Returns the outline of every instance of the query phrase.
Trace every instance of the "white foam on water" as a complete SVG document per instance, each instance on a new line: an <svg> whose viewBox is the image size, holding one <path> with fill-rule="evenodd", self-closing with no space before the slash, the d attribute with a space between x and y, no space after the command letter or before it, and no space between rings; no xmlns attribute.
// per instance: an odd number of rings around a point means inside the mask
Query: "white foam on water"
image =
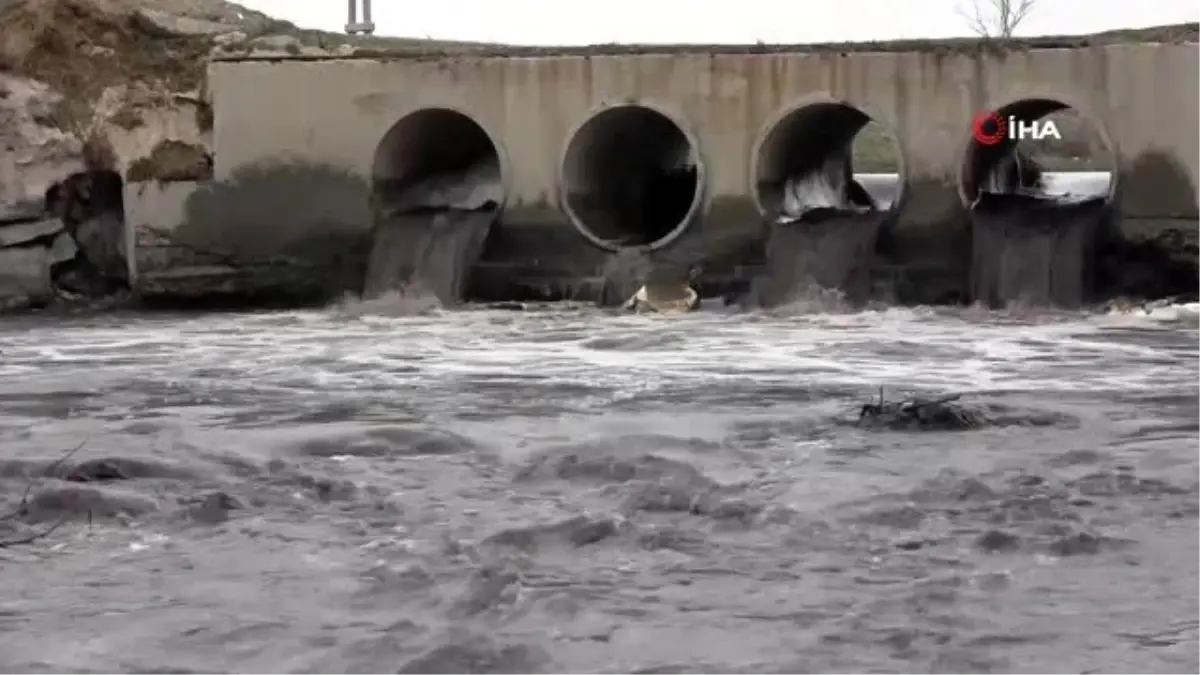
<svg viewBox="0 0 1200 675"><path fill-rule="evenodd" d="M388 212L409 210L414 208L472 210L480 209L490 204L500 204L503 198L503 185L499 164L490 162L478 162L459 172L441 172L433 175L421 182L407 188L388 204Z"/></svg>
<svg viewBox="0 0 1200 675"><path fill-rule="evenodd" d="M1159 308L1139 316L1073 315L1026 321L997 314L906 309L777 317L764 314L734 315L704 312L665 318L572 312L568 314L481 311L410 313L407 299L391 300L406 309L398 312L336 309L320 313L221 315L178 321L134 321L123 327L47 327L2 334L0 377L29 392L58 387L65 378L84 388L91 379L169 377L179 381L234 378L253 389L330 391L425 382L437 388L437 377L453 374L536 376L583 383L603 382L629 391L650 383L740 377L791 383L811 372L832 384L954 387L976 390L1043 387L1070 390L1101 386L1154 390L1165 376L1174 380L1195 375L1148 363L1156 348L1102 337L1109 328L1162 329L1183 318L1186 328L1195 329L1196 303ZM596 348L594 339L627 341L629 347Z"/></svg>
<svg viewBox="0 0 1200 675"><path fill-rule="evenodd" d="M1200 317L1200 303L1196 302L1167 304L1151 303L1130 307L1113 307L1108 310L1109 316L1143 317L1151 320L1165 323L1182 322L1195 323Z"/></svg>

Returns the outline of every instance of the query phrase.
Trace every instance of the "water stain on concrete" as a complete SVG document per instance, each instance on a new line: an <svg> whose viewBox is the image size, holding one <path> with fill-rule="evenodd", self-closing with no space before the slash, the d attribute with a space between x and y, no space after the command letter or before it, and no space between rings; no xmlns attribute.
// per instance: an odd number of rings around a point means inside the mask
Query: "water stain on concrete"
<svg viewBox="0 0 1200 675"><path fill-rule="evenodd" d="M342 168L326 165L280 163L242 168L228 180L202 186L186 201L186 221L173 235L190 244L229 248L232 259L249 267L287 269L324 295L360 291L368 255L371 218L369 181ZM1101 246L1097 270L1097 296L1130 295L1153 297L1195 292L1196 252L1194 225L1196 190L1184 166L1167 152L1147 152L1122 173L1120 212L1124 214L1119 236ZM932 178L911 181L904 210L881 230L873 264L877 296L905 304L953 302L966 296L970 280L970 222L953 186ZM467 296L489 300L578 298L585 279L600 276L611 255L589 244L564 219L549 223L546 207L530 223L520 206L507 211L488 237L479 267ZM708 290L738 284L738 275L763 262L766 229L748 199L714 197L707 211L683 238L655 255L671 265L699 263L704 271L697 285ZM283 284L284 274L263 273Z"/></svg>
<svg viewBox="0 0 1200 675"><path fill-rule="evenodd" d="M212 157L203 146L166 138L155 145L150 154L131 163L126 173L126 180L130 182L142 182L155 180L167 182L208 180L212 178L213 164Z"/></svg>
<svg viewBox="0 0 1200 675"><path fill-rule="evenodd" d="M301 295L318 294L332 296L345 291L360 291L369 241L369 188L367 180L343 169L327 165L282 163L242 167L228 180L205 184L188 197L185 206L185 221L172 236L181 242L197 246L218 246L228 252L230 263L258 270L247 274L258 279L248 284L263 291L277 285L296 283L302 277L301 287L309 289ZM291 294L298 289L278 289Z"/></svg>
<svg viewBox="0 0 1200 675"><path fill-rule="evenodd" d="M291 244L320 233L356 231L365 235L370 230L369 185L364 178L330 165L281 163L266 165L252 165L239 169L227 180L213 182L202 187L189 197L186 204L187 221L180 233L194 240L212 239L246 256L274 255Z"/></svg>
<svg viewBox="0 0 1200 675"><path fill-rule="evenodd" d="M1180 160L1167 150L1151 150L1138 155L1129 167L1122 172L1122 210L1127 216L1155 218L1186 218L1195 219L1197 215L1197 189Z"/></svg>

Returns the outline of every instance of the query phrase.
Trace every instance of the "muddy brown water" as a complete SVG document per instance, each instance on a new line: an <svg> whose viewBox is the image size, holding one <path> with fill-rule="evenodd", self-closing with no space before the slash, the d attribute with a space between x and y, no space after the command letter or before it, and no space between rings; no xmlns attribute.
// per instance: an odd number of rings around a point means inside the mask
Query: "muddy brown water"
<svg viewBox="0 0 1200 675"><path fill-rule="evenodd" d="M562 306L519 312L477 310L388 317L385 303L310 312L4 320L0 325L0 492L7 513L34 476L81 441L81 450L32 484L28 513L0 521L0 535L9 540L66 519L49 537L0 550L0 671L9 672L1197 672L1197 325L1194 313L1167 321L1070 313L1026 315L964 309L735 313L712 309L666 320ZM958 433L878 431L854 427L854 414L881 386L887 394L959 391L994 424Z"/></svg>
<svg viewBox="0 0 1200 675"><path fill-rule="evenodd" d="M878 211L865 213L829 208L811 211L800 221L786 224L772 223L766 247L766 264L762 275L754 281L751 302L760 307L774 307L800 301L834 288L845 297L860 302L867 300L871 291L870 267L865 261L872 261L879 230L889 214Z"/></svg>
<svg viewBox="0 0 1200 675"><path fill-rule="evenodd" d="M365 297L376 298L388 293L416 287L424 289L446 306L453 306L463 299L469 269L480 257L491 226L496 218L496 211L490 208L474 210L442 209L411 213L402 212L380 220L375 229L363 290Z"/></svg>
<svg viewBox="0 0 1200 675"><path fill-rule="evenodd" d="M1105 197L1075 198L1028 197L1017 195L985 195L971 211L973 241L972 254L971 296L978 302L995 307L1018 303L1024 306L1078 308L1092 300L1095 253L1105 234L1108 212Z"/></svg>

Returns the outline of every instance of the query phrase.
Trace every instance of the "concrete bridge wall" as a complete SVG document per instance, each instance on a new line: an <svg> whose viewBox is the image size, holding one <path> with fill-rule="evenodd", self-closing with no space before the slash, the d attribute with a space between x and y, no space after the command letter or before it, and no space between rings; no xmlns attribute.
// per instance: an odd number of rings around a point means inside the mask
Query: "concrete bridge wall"
<svg viewBox="0 0 1200 675"><path fill-rule="evenodd" d="M360 252L371 225L370 200L373 167L381 141L400 118L425 108L442 107L460 111L478 123L498 146L504 186L504 212L484 257L498 264L516 264L532 276L591 275L611 254L589 241L569 224L560 199L560 171L568 139L589 117L607 106L641 102L665 114L692 137L703 163L703 195L686 238L722 241L759 236L762 220L754 203L754 160L764 133L789 110L816 102L847 102L893 130L901 147L905 188L894 229L897 256L953 277L961 276L966 217L958 189L974 112L1029 99L1052 99L1069 105L1095 122L1114 152L1119 176L1117 197L1125 231L1137 234L1172 225L1195 231L1200 64L1196 44L1125 44L997 49L933 46L920 51L852 51L848 47L774 52L730 49L708 53L555 54L214 62L208 71L214 106L215 182L192 195L178 235L198 245L215 245L250 256L289 255L333 256L346 265ZM803 132L820 138L820 128Z"/></svg>

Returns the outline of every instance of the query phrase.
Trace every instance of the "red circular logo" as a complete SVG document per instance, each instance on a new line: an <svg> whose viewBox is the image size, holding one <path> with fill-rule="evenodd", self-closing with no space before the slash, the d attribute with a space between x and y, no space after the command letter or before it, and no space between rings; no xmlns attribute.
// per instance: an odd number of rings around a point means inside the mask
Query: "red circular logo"
<svg viewBox="0 0 1200 675"><path fill-rule="evenodd" d="M998 113L988 111L984 111L976 114L972 121L971 130L972 136L975 141L983 145L995 145L1005 140L1007 133L1007 124L1004 118Z"/></svg>

